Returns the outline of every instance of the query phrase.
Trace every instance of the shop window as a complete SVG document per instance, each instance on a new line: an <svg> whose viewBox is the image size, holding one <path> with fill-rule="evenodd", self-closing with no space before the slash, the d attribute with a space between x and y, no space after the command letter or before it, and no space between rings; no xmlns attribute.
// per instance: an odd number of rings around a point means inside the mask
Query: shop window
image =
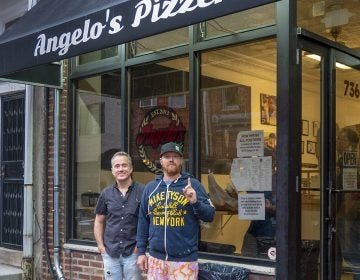
<svg viewBox="0 0 360 280"><path fill-rule="evenodd" d="M201 136L200 140L201 148L201 180L217 210L214 222L204 227L201 234L202 238L200 249L206 252L213 252L236 256L247 256L264 259L273 258L276 246L276 240L275 236L276 224L275 216L276 212L276 75L276 43L273 39L205 52L201 56L201 113ZM272 121L268 123L261 122L263 94L275 101L272 108Z"/></svg>
<svg viewBox="0 0 360 280"><path fill-rule="evenodd" d="M245 31L252 29L259 28L275 24L275 3L270 4L247 10L237 13L207 21L205 25L203 24L199 25L200 35L202 39L217 37Z"/></svg>
<svg viewBox="0 0 360 280"><path fill-rule="evenodd" d="M360 5L358 1L344 0L346 1L317 1L297 0L297 16L298 26L308 30L330 40L346 45L346 47L358 50L360 47L360 42L355 38L359 38L360 34Z"/></svg>
<svg viewBox="0 0 360 280"><path fill-rule="evenodd" d="M104 187L113 183L113 177L111 173L110 159L114 153L120 149L121 130L120 123L121 102L120 93L120 72L110 72L103 74L85 78L74 81L76 90L74 95L75 101L75 121L74 125L75 133L74 164L74 187L73 192L74 202L74 218L73 238L81 240L94 240L93 232L94 214L94 210L99 194Z"/></svg>
<svg viewBox="0 0 360 280"><path fill-rule="evenodd" d="M81 55L77 57L77 64L80 65L89 63L117 56L118 54L118 47L117 46L113 47L107 48L100 50L84 54Z"/></svg>
<svg viewBox="0 0 360 280"><path fill-rule="evenodd" d="M189 99L188 86L189 82L188 63L188 57L175 59L146 65L137 66L130 69L131 84L130 121L130 151L133 159L134 169L134 178L141 182L146 183L153 179L155 174L160 173L161 169L159 162L159 154L161 144L171 141L182 143L184 152L184 169L188 169L189 105ZM142 106L146 103L148 106Z"/></svg>
<svg viewBox="0 0 360 280"><path fill-rule="evenodd" d="M175 47L183 45L188 44L188 27L184 27L179 29L166 32L160 34L145 38L134 41L128 44L128 49L130 57L133 57L150 53L163 50L168 48Z"/></svg>

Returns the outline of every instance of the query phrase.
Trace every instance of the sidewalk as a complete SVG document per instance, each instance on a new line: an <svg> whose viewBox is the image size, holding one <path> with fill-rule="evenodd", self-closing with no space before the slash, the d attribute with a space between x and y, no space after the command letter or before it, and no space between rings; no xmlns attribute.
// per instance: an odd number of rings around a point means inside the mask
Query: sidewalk
<svg viewBox="0 0 360 280"><path fill-rule="evenodd" d="M22 278L22 270L19 268L13 266L2 264L0 264L0 280L21 280Z"/></svg>

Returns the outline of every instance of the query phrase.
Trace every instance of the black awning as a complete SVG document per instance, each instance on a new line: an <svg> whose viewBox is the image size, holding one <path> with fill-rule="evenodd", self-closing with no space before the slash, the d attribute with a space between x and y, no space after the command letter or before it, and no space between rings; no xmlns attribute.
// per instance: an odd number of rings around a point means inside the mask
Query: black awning
<svg viewBox="0 0 360 280"><path fill-rule="evenodd" d="M148 0L42 0L29 11L5 32L0 38L0 77L9 74L36 66L60 60L145 37L196 23L276 1L276 0L166 0L159 1Z"/></svg>

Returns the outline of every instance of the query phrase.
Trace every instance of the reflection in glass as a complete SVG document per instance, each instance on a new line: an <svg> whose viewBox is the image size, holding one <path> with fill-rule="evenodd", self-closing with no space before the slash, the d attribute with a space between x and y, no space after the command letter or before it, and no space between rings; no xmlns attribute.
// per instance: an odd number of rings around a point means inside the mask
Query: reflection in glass
<svg viewBox="0 0 360 280"><path fill-rule="evenodd" d="M141 182L146 183L153 179L155 175L161 172L159 161L160 145L170 141L181 143L183 145L184 157L183 170L189 171L188 147L189 127L189 72L188 58L184 57L146 65L137 66L130 69L131 83L130 119L130 149L133 160L134 170L133 174L135 179Z"/></svg>
<svg viewBox="0 0 360 280"><path fill-rule="evenodd" d="M101 60L108 58L114 57L118 55L118 48L116 45L115 47L111 47L107 48L101 50L88 53L80 55L77 60L78 64L79 65L80 65Z"/></svg>
<svg viewBox="0 0 360 280"><path fill-rule="evenodd" d="M359 112L360 104L359 98L360 96L359 91L360 71L350 68L346 69L342 68L336 68L336 150L335 154L336 160L336 186L335 201L336 233L335 237L336 275L337 279L343 279L348 274L355 274L354 279L358 279L358 275L360 263L360 178L359 160L360 124Z"/></svg>
<svg viewBox="0 0 360 280"><path fill-rule="evenodd" d="M75 221L74 238L92 240L94 239L93 233L94 209L99 193L104 187L113 183L110 160L113 154L120 149L120 108L121 104L120 93L120 72L111 72L96 76L80 79L76 81L76 115L75 161L75 185L74 189L75 205L74 209L75 213Z"/></svg>
<svg viewBox="0 0 360 280"><path fill-rule="evenodd" d="M129 51L130 56L132 57L162 50L168 48L175 47L183 45L188 44L188 27L184 27L179 29L166 32L149 37L137 40L128 44Z"/></svg>
<svg viewBox="0 0 360 280"><path fill-rule="evenodd" d="M252 29L259 28L275 24L275 4L270 4L247 10L237 13L222 17L207 21L205 26L200 25L200 33L203 38L208 38L227 35Z"/></svg>

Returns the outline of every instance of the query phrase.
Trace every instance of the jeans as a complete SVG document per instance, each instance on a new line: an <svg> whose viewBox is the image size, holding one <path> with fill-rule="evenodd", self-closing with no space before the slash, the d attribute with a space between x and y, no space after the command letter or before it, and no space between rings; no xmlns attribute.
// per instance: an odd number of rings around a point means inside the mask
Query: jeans
<svg viewBox="0 0 360 280"><path fill-rule="evenodd" d="M112 258L106 253L102 255L104 266L105 279L108 280L112 279L115 280L141 280L141 273L138 269L137 264L137 254L133 254L127 257L120 256L119 258Z"/></svg>

